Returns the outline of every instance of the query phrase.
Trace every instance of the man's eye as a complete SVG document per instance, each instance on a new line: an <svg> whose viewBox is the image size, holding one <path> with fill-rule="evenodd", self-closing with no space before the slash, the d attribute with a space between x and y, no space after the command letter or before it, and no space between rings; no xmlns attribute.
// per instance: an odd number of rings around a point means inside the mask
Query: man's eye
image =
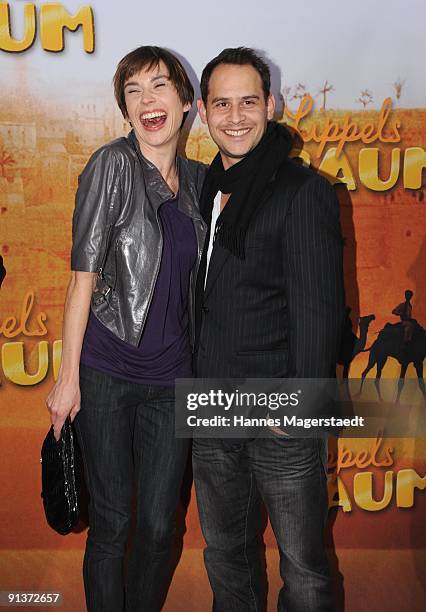
<svg viewBox="0 0 426 612"><path fill-rule="evenodd" d="M253 105L254 103L254 101L252 100L245 100L244 103L244 105L249 106Z"/></svg>
<svg viewBox="0 0 426 612"><path fill-rule="evenodd" d="M217 108L226 108L227 106L227 102L218 102L216 105Z"/></svg>

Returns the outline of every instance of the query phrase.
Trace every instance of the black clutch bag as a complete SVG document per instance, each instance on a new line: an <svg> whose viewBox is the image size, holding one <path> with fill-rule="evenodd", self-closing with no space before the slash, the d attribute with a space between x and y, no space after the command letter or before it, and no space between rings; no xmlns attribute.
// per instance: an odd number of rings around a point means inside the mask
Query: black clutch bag
<svg viewBox="0 0 426 612"><path fill-rule="evenodd" d="M80 509L79 504L79 490L81 471L79 450L74 436L72 424L68 416L63 426L59 442L55 439L52 425L43 443L41 451L42 479L42 497L45 514L49 526L62 535L70 533L76 526L79 520Z"/></svg>

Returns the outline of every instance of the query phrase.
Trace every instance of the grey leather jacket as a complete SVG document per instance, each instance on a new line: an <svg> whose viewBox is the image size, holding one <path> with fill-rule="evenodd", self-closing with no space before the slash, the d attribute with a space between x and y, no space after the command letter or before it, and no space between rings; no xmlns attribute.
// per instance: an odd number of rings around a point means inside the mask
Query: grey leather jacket
<svg viewBox="0 0 426 612"><path fill-rule="evenodd" d="M161 261L163 244L162 229L158 214L158 210L161 204L171 198L173 194L155 166L142 156L134 131L126 138L120 138L102 147L93 154L80 177L73 218L71 266L74 271L98 272L96 287L92 296L91 307L97 318L118 337L133 345L138 345L142 334L153 294ZM196 276L200 261L207 229L199 211L198 202L206 169L203 164L178 157L179 186L178 209L192 218L198 246L198 257L190 279L189 304L191 327L191 341L193 344L193 329Z"/></svg>

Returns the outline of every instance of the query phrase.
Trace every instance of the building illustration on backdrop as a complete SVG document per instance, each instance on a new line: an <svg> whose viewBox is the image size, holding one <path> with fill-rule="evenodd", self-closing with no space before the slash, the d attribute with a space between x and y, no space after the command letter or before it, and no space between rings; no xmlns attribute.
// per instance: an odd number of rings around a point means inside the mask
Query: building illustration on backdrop
<svg viewBox="0 0 426 612"><path fill-rule="evenodd" d="M40 304L50 315L52 332L58 335L65 290L69 276L69 257L71 238L71 219L78 177L91 153L103 144L128 132L128 126L111 99L100 86L87 93L84 100L70 95L66 100L56 97L39 99L30 89L25 68L21 68L18 85L7 90L0 103L0 216L1 222L0 253L7 261L10 273L2 295L0 307L4 312L12 312L18 296L33 286ZM420 322L426 322L426 280L420 270L424 250L423 237L426 233L425 209L424 185L418 190L405 189L400 175L393 189L377 192L364 187L357 174L357 166L362 143L347 143L344 152L353 173L356 188L350 192L350 205L341 207L342 226L351 225L354 232L345 236L347 253L351 250L357 255L345 261L345 271L348 282L348 305L354 309L355 298L350 294L354 286L359 294L354 323L357 328L361 317L373 311L377 320L370 322L370 333L377 333L386 323L396 294L411 286L416 294L416 311ZM319 130L326 120L341 123L348 112L354 122L361 126L377 120L378 110L335 111L329 108L330 100L325 98L333 86L325 80L321 95L322 108L311 113L301 125L309 132L316 125ZM401 125L401 142L396 145L403 151L424 142L426 110L399 108L391 110ZM186 135L186 154L190 157L208 163L217 152L205 128L195 120L190 133ZM389 176L392 144L380 144L378 175L384 180ZM314 167L318 168L320 161L315 143L309 142L303 146ZM294 97L288 101L293 115L299 101ZM292 125L288 115L283 120ZM360 354L365 363L366 355Z"/></svg>

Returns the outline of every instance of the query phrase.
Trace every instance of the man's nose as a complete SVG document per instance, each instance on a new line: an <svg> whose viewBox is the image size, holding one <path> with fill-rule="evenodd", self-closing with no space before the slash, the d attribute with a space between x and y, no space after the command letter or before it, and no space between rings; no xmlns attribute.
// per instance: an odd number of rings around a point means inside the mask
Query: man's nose
<svg viewBox="0 0 426 612"><path fill-rule="evenodd" d="M237 124L244 120L245 116L243 110L239 105L236 105L231 107L230 116L230 121L233 123Z"/></svg>

